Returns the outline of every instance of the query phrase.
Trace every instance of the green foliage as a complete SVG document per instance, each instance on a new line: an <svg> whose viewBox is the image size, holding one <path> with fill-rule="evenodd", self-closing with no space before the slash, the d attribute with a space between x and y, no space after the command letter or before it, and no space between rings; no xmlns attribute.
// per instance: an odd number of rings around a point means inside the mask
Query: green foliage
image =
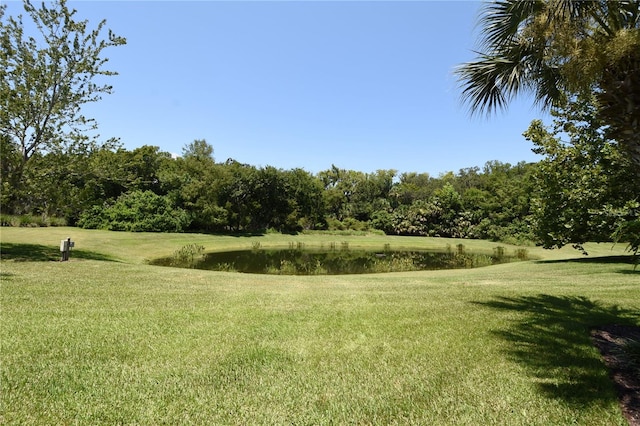
<svg viewBox="0 0 640 426"><path fill-rule="evenodd" d="M392 212L385 210L377 210L372 215L371 226L375 229L380 230L387 234L394 234L394 220Z"/></svg>
<svg viewBox="0 0 640 426"><path fill-rule="evenodd" d="M516 257L520 260L528 260L529 258L528 250L525 248L519 248L515 250Z"/></svg>
<svg viewBox="0 0 640 426"><path fill-rule="evenodd" d="M17 178L19 175L18 171L21 166L21 156L17 146L7 134L0 132L0 204L3 208L3 212L7 212L14 202L18 197L18 185Z"/></svg>
<svg viewBox="0 0 640 426"><path fill-rule="evenodd" d="M369 223L361 221L351 217L347 217L342 221L331 218L327 220L328 226L328 231L354 231L361 232L369 230Z"/></svg>
<svg viewBox="0 0 640 426"><path fill-rule="evenodd" d="M569 1L547 0L540 1L500 0L486 3L480 19L481 48L477 60L461 65L457 70L462 88L463 99L468 102L473 112L491 112L505 107L514 96L527 92L533 94L536 102L545 107L560 106L569 98L577 96L590 96L595 92L598 99L597 115L607 126L607 135L621 145L624 155L635 162L636 167L640 168L640 77L640 1Z"/></svg>
<svg viewBox="0 0 640 426"><path fill-rule="evenodd" d="M317 177L323 182L326 211L329 217L341 222L350 217L362 222L367 222L371 220L374 213L379 210L388 208L390 195L396 170L380 170L370 174L349 170L340 169L335 166L328 170L320 172Z"/></svg>
<svg viewBox="0 0 640 426"><path fill-rule="evenodd" d="M213 156L214 150L212 146L203 139L201 140L195 140L191 143L185 146L182 153L184 158L188 160L194 160L200 162L214 162L214 158Z"/></svg>
<svg viewBox="0 0 640 426"><path fill-rule="evenodd" d="M579 247L586 241L610 241L613 233L620 226L621 220L632 220L635 214L629 214L623 218L614 212L625 208L630 200L635 200L640 192L640 184L632 163L620 151L619 146L605 138L601 122L596 118L596 104L591 97L575 99L561 108L555 108L552 112L555 118L553 128L547 128L538 120L533 122L524 135L536 145L534 151L546 157L539 163L534 177L535 183L533 206L538 237L546 248L561 247L566 244L573 244ZM565 142L560 138L566 136L569 140Z"/></svg>
<svg viewBox="0 0 640 426"><path fill-rule="evenodd" d="M205 247L198 244L193 243L184 246L174 252L171 259L171 265L183 267L191 268L195 267L198 262L202 259L204 253Z"/></svg>
<svg viewBox="0 0 640 426"><path fill-rule="evenodd" d="M60 218L41 215L31 215L27 214L21 215L14 215L0 214L0 226L15 227L47 227L51 226L55 227L68 226L64 218Z"/></svg>
<svg viewBox="0 0 640 426"><path fill-rule="evenodd" d="M521 241L530 239L529 210L530 165L520 164L513 166L497 162L487 163L485 169L462 169L459 174L448 173L437 178L426 175L405 174L395 183L393 170L368 174L334 168L315 176L301 169L282 170L271 167L258 168L230 160L223 164L215 163L212 157L213 148L204 141L196 141L185 148L185 157L174 159L154 146L144 146L131 151L113 146L87 146L86 150L33 156L31 163L38 166L28 172L29 194L21 197L22 209L28 213L65 218L68 223L93 228L123 228L110 222L119 222L104 217L104 211L111 211L116 199L130 193L149 191L168 200L174 210L187 212L189 225L171 229L213 232L281 232L290 233L326 229L336 232L368 233L373 232L401 235L436 236ZM47 191L36 191L36 185Z"/></svg>
<svg viewBox="0 0 640 426"><path fill-rule="evenodd" d="M78 225L85 228L94 228L118 231L149 232L182 232L188 225L189 221L188 216L184 210L175 207L167 197L157 195L150 191L134 191L122 195L113 204L102 208L95 206L81 215Z"/></svg>
<svg viewBox="0 0 640 426"><path fill-rule="evenodd" d="M108 225L106 222L106 216L105 211L108 207L107 205L103 206L95 205L84 211L81 215L79 219L77 224L80 228L89 229L109 229Z"/></svg>
<svg viewBox="0 0 640 426"><path fill-rule="evenodd" d="M624 242L628 243L628 250L633 253L636 267L640 260L640 214L638 210L640 203L635 202L630 203L633 207L626 212L634 211L633 217L636 219L627 220L623 220L618 226L613 235L613 238L616 243L620 242Z"/></svg>
<svg viewBox="0 0 640 426"><path fill-rule="evenodd" d="M2 136L3 153L11 154L9 159L3 161L3 187L6 178L12 189L7 195L10 207L15 211L20 207L15 205L23 194L24 174L28 172L32 158L44 152L54 153L67 151L93 143L87 135L87 131L96 129L96 122L81 114L81 105L100 100L102 94L111 93L111 86L98 83L96 79L116 74L103 68L107 60L103 55L104 49L125 44L125 39L117 36L110 31L104 37L103 32L105 21L100 22L94 29L90 29L86 20L76 20L76 11L68 8L65 0L58 0L51 4L43 3L39 9L26 0L23 5L38 34L26 34L22 15L4 17L4 8L0 9L0 66L2 78L0 82L0 97L3 101L3 106L0 110L0 132ZM8 150L7 143L13 147Z"/></svg>

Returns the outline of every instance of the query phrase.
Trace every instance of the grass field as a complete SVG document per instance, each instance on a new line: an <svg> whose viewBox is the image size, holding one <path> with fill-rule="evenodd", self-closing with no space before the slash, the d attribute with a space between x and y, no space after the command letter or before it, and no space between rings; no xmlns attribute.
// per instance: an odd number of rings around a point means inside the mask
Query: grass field
<svg viewBox="0 0 640 426"><path fill-rule="evenodd" d="M308 245L348 242L350 246L432 248L458 244L458 240L369 236L310 235L238 237L177 234L135 234L60 228L0 228L2 248L0 424L359 424L516 425L625 425L611 382L588 333L593 326L605 324L640 324L640 273L624 260L624 246L588 245L591 256L585 258L573 249L546 251L533 247L527 249L534 260L475 269L345 276L282 276L239 274L149 266L146 261L171 254L185 244L198 243L210 251L250 247L257 241L264 247L285 247L293 241ZM69 262L57 262L59 241L69 236L77 243ZM498 244L481 241L462 241L468 251L490 251Z"/></svg>

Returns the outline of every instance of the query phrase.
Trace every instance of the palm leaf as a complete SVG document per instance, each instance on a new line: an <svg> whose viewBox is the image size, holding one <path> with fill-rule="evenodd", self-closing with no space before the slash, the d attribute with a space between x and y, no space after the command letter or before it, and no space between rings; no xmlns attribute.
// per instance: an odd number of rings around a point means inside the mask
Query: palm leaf
<svg viewBox="0 0 640 426"><path fill-rule="evenodd" d="M494 51L491 55L478 53L479 59L473 62L469 62L461 65L454 71L458 76L462 91L461 97L463 102L469 104L471 113L484 113L488 115L498 110L504 110L511 99L522 92L531 92L542 83L545 89L539 93L542 100L546 91L550 97L556 95L558 75L547 69L541 51L535 46L522 40L507 45L503 45L499 51ZM538 79L551 78L550 82L539 82ZM544 101L545 107L548 102Z"/></svg>
<svg viewBox="0 0 640 426"><path fill-rule="evenodd" d="M538 1L505 0L488 3L483 7L479 24L482 28L481 43L483 50L490 50L511 44L517 37L522 27L534 16L538 13L543 6L542 2Z"/></svg>

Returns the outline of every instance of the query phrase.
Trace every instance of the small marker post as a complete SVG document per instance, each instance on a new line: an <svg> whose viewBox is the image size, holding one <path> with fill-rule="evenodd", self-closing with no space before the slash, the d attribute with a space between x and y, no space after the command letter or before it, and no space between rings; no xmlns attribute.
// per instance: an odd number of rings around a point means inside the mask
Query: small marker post
<svg viewBox="0 0 640 426"><path fill-rule="evenodd" d="M61 260L62 261L67 261L69 260L71 248L75 246L75 242L71 241L70 237L65 240L61 240L60 244Z"/></svg>

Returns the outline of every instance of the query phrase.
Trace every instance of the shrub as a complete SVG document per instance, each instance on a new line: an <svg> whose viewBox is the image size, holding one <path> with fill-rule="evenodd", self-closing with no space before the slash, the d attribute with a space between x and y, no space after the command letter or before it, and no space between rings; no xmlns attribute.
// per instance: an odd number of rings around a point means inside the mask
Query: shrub
<svg viewBox="0 0 640 426"><path fill-rule="evenodd" d="M81 213L77 224L80 228L89 229L95 229L106 228L106 225L103 226L103 224L106 220L103 214L107 206L101 206L95 205Z"/></svg>
<svg viewBox="0 0 640 426"><path fill-rule="evenodd" d="M13 216L4 214L0 214L0 226L5 226L9 227L11 226L15 226L15 221Z"/></svg>
<svg viewBox="0 0 640 426"><path fill-rule="evenodd" d="M520 260L528 260L528 250L525 248L519 248L515 250L516 257Z"/></svg>
<svg viewBox="0 0 640 426"><path fill-rule="evenodd" d="M43 215L34 215L26 214L18 216L2 214L0 217L0 226L4 226L11 227L15 226L20 227L45 227L66 226L67 222L64 218L54 217Z"/></svg>
<svg viewBox="0 0 640 426"><path fill-rule="evenodd" d="M133 191L120 196L112 206L95 206L81 214L78 225L83 228L95 228L118 231L145 232L182 232L190 223L188 215L184 210L175 207L168 197L160 196L150 191Z"/></svg>
<svg viewBox="0 0 640 426"><path fill-rule="evenodd" d="M175 266L188 267L192 268L200 261L203 256L205 248L201 245L195 244L188 244L176 251L174 253L171 260L171 265Z"/></svg>
<svg viewBox="0 0 640 426"><path fill-rule="evenodd" d="M38 219L31 215L23 215L19 216L18 221L20 227L38 227Z"/></svg>
<svg viewBox="0 0 640 426"><path fill-rule="evenodd" d="M343 220L342 222L336 219L330 218L327 221L329 231L334 231L338 230L343 231L347 230L356 231L369 231L370 227L368 222L365 222L349 217Z"/></svg>

